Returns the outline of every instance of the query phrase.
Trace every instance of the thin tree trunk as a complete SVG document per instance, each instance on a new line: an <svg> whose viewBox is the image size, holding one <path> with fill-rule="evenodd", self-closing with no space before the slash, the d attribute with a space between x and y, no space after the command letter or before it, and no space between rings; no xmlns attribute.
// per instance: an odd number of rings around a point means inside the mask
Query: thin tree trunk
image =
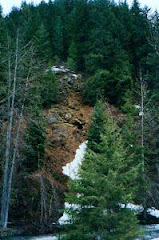
<svg viewBox="0 0 159 240"><path fill-rule="evenodd" d="M143 179L145 179L145 162L144 147L144 97L145 91L143 82L142 73L140 69L140 80L141 96L141 143L142 151L141 149L142 153L142 169ZM143 205L144 211L143 213L144 219L146 222L147 214L146 194L143 195L146 195L144 196Z"/></svg>
<svg viewBox="0 0 159 240"><path fill-rule="evenodd" d="M45 198L45 188L43 178L41 174L40 176L41 190L41 214L40 221L42 225L44 218L45 220L46 215L46 211L45 207L46 203Z"/></svg>
<svg viewBox="0 0 159 240"><path fill-rule="evenodd" d="M12 127L11 121L7 128L6 141L5 161L4 167L3 184L2 200L1 205L1 224L3 227L4 211L5 213L6 204L6 200L5 202L6 196L6 191L8 179L9 167L9 162L10 144L11 132L10 130ZM8 120L11 120L10 117L10 108L11 100L10 96L11 86L11 64L10 55L9 53L8 62L8 101L7 106L8 116ZM9 52L9 40L8 42L8 54Z"/></svg>
<svg viewBox="0 0 159 240"><path fill-rule="evenodd" d="M49 217L51 217L52 213L52 209L53 199L54 195L52 191L51 192L50 200L49 207ZM52 182L51 183L52 189L54 192L54 187Z"/></svg>
<svg viewBox="0 0 159 240"><path fill-rule="evenodd" d="M10 167L8 171L7 181L6 192L6 196L4 217L5 217L4 219L5 225L1 225L4 227L7 227L8 217L10 200L11 194L12 186L14 171L16 163L16 159L18 147L20 132L22 122L23 118L24 106L26 98L26 94L28 87L29 83L29 79L30 71L32 67L32 57L31 59L31 65L29 68L26 81L24 92L23 104L22 105L20 114L19 119L18 126L16 134L16 137L14 143L13 154L11 158L10 156L10 164L9 162ZM17 41L16 61L14 79L14 83L16 80L16 75L18 64L18 43ZM14 94L12 95L15 95L15 92L13 92Z"/></svg>
<svg viewBox="0 0 159 240"><path fill-rule="evenodd" d="M10 173L9 173L8 190L8 194L7 198L8 202L6 208L6 212L9 212L9 207L11 192L13 177L15 167L16 163L16 158L18 146L20 133L21 126L23 118L24 106L26 97L25 93L26 94L28 88L29 82L29 77L31 68L29 68L28 74L27 76L26 83L24 91L25 92L23 102L19 119L18 127L16 137L14 145L13 155L12 159Z"/></svg>
<svg viewBox="0 0 159 240"><path fill-rule="evenodd" d="M142 75L140 72L140 76L141 92L141 138L142 154L142 169L144 173L145 170L145 166L144 151L144 87L143 82Z"/></svg>
<svg viewBox="0 0 159 240"><path fill-rule="evenodd" d="M17 66L18 60L18 35L17 33L16 46L16 51L15 64L15 68L13 84L13 91L12 89L13 95L12 93L11 108L10 105L10 96L8 96L8 101L9 119L9 124L7 130L7 138L5 156L5 162L4 166L3 183L2 198L1 209L1 225L4 229L5 228L7 227L8 215L7 209L8 199L7 200L8 193L8 189L9 171L10 160L11 142L12 134L13 122L14 108L15 100L15 96L17 79L16 77L17 73L17 69L18 65ZM9 72L8 77L9 85L9 89L11 85L11 73L10 58L8 62Z"/></svg>

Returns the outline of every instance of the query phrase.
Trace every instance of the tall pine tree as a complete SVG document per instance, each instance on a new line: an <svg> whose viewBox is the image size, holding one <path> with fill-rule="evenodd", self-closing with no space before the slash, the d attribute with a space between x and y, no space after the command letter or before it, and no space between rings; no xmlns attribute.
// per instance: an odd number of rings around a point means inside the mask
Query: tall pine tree
<svg viewBox="0 0 159 240"><path fill-rule="evenodd" d="M68 203L73 204L71 208L68 208L66 212L70 215L70 222L66 227L66 235L62 238L65 240L89 240L99 239L104 240L127 240L134 239L137 233L137 222L134 213L126 207L128 203L132 201L135 191L134 182L139 168L132 166L130 170L129 165L131 161L131 157L127 156L123 144L119 128L117 126L107 115L106 117L104 131L101 135L101 141L99 144L98 153L88 148L77 179L69 181L69 192L67 195L66 199Z"/></svg>

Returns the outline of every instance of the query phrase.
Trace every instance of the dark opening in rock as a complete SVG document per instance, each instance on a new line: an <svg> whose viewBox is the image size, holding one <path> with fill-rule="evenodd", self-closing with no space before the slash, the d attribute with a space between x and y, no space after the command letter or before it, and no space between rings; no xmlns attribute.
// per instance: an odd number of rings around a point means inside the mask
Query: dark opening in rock
<svg viewBox="0 0 159 240"><path fill-rule="evenodd" d="M83 129L83 127L84 123L79 120L76 120L71 123L76 126L77 126L78 129Z"/></svg>

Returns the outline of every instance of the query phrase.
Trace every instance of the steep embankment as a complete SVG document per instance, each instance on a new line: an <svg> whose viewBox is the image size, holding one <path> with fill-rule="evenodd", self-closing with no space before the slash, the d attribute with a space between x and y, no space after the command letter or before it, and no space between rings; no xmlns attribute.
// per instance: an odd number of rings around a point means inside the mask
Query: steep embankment
<svg viewBox="0 0 159 240"><path fill-rule="evenodd" d="M50 171L50 177L54 179L57 184L62 184L61 187L65 187L65 177L62 172L62 167L73 160L77 149L82 142L86 140L86 137L90 119L92 112L93 108L86 105L82 102L81 86L82 80L82 75L77 75L73 72L63 66L59 67L53 67L52 69L56 75L57 78L60 85L60 88L63 95L63 100L58 104L53 104L51 108L45 111L45 116L47 123L47 133L46 156L49 172L47 168L47 177ZM108 107L110 115L114 116L120 123L123 119L123 115L119 110L114 107L109 105Z"/></svg>
<svg viewBox="0 0 159 240"><path fill-rule="evenodd" d="M46 155L47 163L49 168L50 176L55 180L57 184L62 184L61 187L65 186L64 176L62 173L62 166L66 165L68 162L72 161L75 155L76 150L80 144L86 139L86 135L88 127L90 116L92 112L92 108L83 104L81 97L81 93L72 90L67 92L68 94L62 103L53 105L51 109L47 110L45 113L46 118L48 123L47 128L47 136Z"/></svg>
<svg viewBox="0 0 159 240"><path fill-rule="evenodd" d="M76 150L82 142L86 140L86 136L90 118L92 112L92 108L83 104L82 100L81 87L82 78L81 75L77 75L66 68L62 67L60 71L56 73L55 69L59 69L54 67L53 70L56 75L57 80L61 94L62 98L59 104L52 104L51 108L44 110L44 114L46 121L46 141L45 162L43 170L33 176L34 180L40 183L41 201L41 216L42 222L50 222L50 224L57 221L60 216L60 209L63 208L64 198L64 193L67 188L67 178L62 172L62 167L73 160L75 156Z"/></svg>
<svg viewBox="0 0 159 240"><path fill-rule="evenodd" d="M48 123L47 130L47 141L46 154L48 161L49 161L54 172L62 174L62 166L69 162L74 158L77 147L78 148L79 144L86 140L86 135L89 121L92 110L90 107L83 105L81 98L81 94L76 92L71 91L73 92L69 92L68 96L63 103L54 105L52 108L46 111L46 115Z"/></svg>

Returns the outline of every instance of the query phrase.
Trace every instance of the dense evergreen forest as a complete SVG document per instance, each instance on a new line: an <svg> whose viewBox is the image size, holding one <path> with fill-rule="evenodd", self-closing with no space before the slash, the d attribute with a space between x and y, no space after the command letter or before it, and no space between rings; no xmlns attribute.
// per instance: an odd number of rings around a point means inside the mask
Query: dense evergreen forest
<svg viewBox="0 0 159 240"><path fill-rule="evenodd" d="M127 240L134 239L137 233L137 216L125 206L129 203L141 204L144 208L142 222L146 222L148 217L146 209L150 207L159 208L159 199L158 195L159 187L158 161L159 153L159 99L159 16L157 12L150 14L150 8L141 8L138 0L134 0L131 7L124 1L118 4L110 0L50 0L47 4L44 0L37 6L23 2L20 9L13 8L10 14L4 17L1 8L0 15L0 165L0 184L1 212L0 221L2 228L7 228L8 221L12 225L26 225L38 232L57 231L58 220L62 212L64 200L64 193L67 192L67 202L81 206L80 208L66 210L72 217L71 223L62 230L68 232L63 238L72 240L115 239ZM86 154L79 175L79 179L69 181L69 187L63 189L60 184L67 182L66 178L55 171L50 173L46 153L47 123L44 113L57 104L61 104L65 99L64 87L57 76L51 70L51 66L66 66L73 73L80 73L81 79L78 83L77 91L82 97L82 103L94 109L87 133L88 144ZM123 118L118 120L118 116L111 117L109 113L109 106L114 106ZM54 180L50 183L48 179L44 178L48 172L53 175ZM82 128L82 124L78 120L75 124Z"/></svg>

